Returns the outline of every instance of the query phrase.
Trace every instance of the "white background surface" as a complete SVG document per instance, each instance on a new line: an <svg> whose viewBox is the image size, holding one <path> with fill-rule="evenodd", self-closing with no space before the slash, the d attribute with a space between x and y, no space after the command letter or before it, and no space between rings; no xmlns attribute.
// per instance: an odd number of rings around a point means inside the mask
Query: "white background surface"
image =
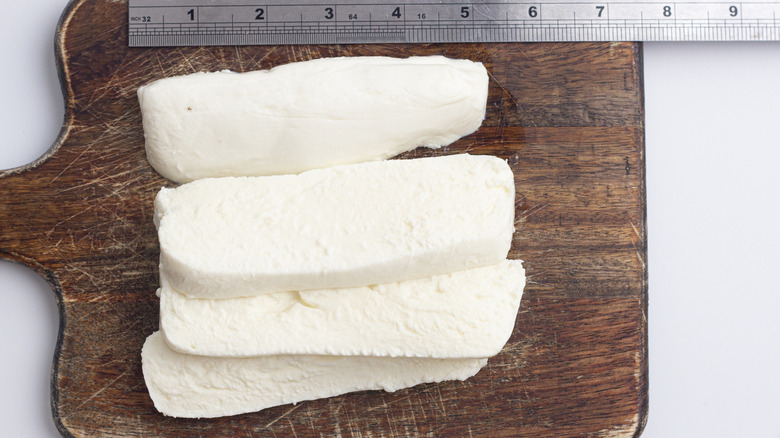
<svg viewBox="0 0 780 438"><path fill-rule="evenodd" d="M780 259L780 196L777 189L780 166L780 43L649 43L644 46L650 291L649 297L650 393L649 421L643 437L780 437L780 376L780 317L780 289L775 277ZM63 117L62 98L56 76L52 44L55 26L66 0L39 0L35 2L7 2L0 17L0 59L4 60L0 85L0 169L21 165L41 155L55 139ZM50 416L49 373L58 323L56 305L49 287L34 271L0 260L0 425L4 436L46 437L58 435Z"/></svg>

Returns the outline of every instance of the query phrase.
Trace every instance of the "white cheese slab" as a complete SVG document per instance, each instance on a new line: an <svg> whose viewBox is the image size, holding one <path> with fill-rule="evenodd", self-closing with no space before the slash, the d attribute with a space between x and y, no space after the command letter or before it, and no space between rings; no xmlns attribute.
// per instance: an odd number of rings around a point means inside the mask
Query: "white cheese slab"
<svg viewBox="0 0 780 438"><path fill-rule="evenodd" d="M138 93L148 160L159 173L177 183L208 177L286 174L341 164L385 159L420 146L438 148L477 130L485 116L488 88L488 73L481 63L435 56L406 58L374 57L325 58L279 66L272 69L242 73L227 72L201 73L161 79L139 88Z"/></svg>
<svg viewBox="0 0 780 438"><path fill-rule="evenodd" d="M162 188L155 200L155 216L160 245L160 271L173 289L196 298L232 298L284 291L355 287L408 280L500 263L508 255L514 230L515 194L513 174L506 162L496 157L463 154L430 158L360 163L310 171L297 175L203 179L172 189Z"/></svg>
<svg viewBox="0 0 780 438"><path fill-rule="evenodd" d="M513 260L494 265L414 280L356 288L282 292L251 297L215 300L209 299L190 299L170 288L164 280L160 293L160 329L168 345L177 352L214 356L250 356L284 354L454 358L474 358L491 357L499 352L512 334L525 282L524 270L521 261Z"/></svg>
<svg viewBox="0 0 780 438"><path fill-rule="evenodd" d="M169 349L158 331L147 338L141 353L143 373L147 388L157 410L168 416L191 418L211 418L258 411L274 406L328 397L361 390L383 390L391 392L423 383L440 382L448 380L464 380L474 375L487 363L487 359L445 359L354 357L291 355L266 356L247 358L220 358L182 354Z"/></svg>

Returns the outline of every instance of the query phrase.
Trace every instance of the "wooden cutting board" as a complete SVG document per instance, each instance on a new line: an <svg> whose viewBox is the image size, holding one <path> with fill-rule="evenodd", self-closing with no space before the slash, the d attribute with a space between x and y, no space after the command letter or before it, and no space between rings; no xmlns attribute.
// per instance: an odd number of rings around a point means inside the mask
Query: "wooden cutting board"
<svg viewBox="0 0 780 438"><path fill-rule="evenodd" d="M59 304L61 323L51 380L53 416L60 431L67 436L441 436L606 437L638 436L645 422L647 409L647 281L641 45L632 43L354 45L131 49L127 47L127 1L75 0L67 7L57 32L56 46L67 114L60 138L44 157L29 166L0 173L0 257L32 266L51 283ZM157 328L158 245L152 219L152 201L158 189L171 183L158 176L146 162L136 88L154 79L204 70L249 70L325 56L387 55L396 57L435 54L484 62L491 76L487 117L481 130L440 151L418 150L405 157L459 153L492 154L507 159L517 176L517 228L510 257L524 259L529 279L513 335L505 348L481 373L465 382L422 385L393 393L363 392L220 419L190 420L167 418L156 412L146 390L140 367L140 349L145 338Z"/></svg>

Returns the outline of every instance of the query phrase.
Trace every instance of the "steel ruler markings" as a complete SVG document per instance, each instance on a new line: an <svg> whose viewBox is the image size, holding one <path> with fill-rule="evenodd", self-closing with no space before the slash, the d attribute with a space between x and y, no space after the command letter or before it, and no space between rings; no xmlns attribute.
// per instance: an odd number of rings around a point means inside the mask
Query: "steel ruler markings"
<svg viewBox="0 0 780 438"><path fill-rule="evenodd" d="M747 2L662 1L616 2L564 1L550 2L459 2L451 0L432 2L365 0L358 2L328 3L317 0L298 0L294 3L238 0L129 0L129 43L131 47L158 46L350 43L451 42L616 41L737 41L780 40L780 2L759 1Z"/></svg>

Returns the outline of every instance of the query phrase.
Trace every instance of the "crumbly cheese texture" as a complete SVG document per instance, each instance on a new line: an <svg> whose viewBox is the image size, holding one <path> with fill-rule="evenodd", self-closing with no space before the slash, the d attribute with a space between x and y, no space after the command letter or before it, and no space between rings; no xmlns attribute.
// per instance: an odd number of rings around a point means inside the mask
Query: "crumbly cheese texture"
<svg viewBox="0 0 780 438"><path fill-rule="evenodd" d="M489 77L482 63L435 56L406 58L372 57L326 58L284 65L268 70L239 73L227 72L203 73L160 79L138 89L148 161L159 173L175 182L186 182L205 177L274 175L294 173L341 164L385 159L420 146L439 148L477 130L485 116Z"/></svg>
<svg viewBox="0 0 780 438"><path fill-rule="evenodd" d="M297 175L203 179L172 189L163 188L155 199L155 217L160 245L160 271L173 289L196 298L233 298L285 291L357 287L420 278L500 263L508 254L514 229L514 176L506 162L496 157L461 154L431 158L360 163L310 171Z"/></svg>
<svg viewBox="0 0 780 438"><path fill-rule="evenodd" d="M391 392L420 384L450 380L464 380L476 374L486 363L488 359L451 359L352 357L297 355L283 355L246 358L221 358L181 354L168 348L158 331L147 338L141 353L143 374L148 390L156 409L167 416L191 418L207 418L233 415L257 411L279 405L329 397L361 390L383 390Z"/></svg>
<svg viewBox="0 0 780 438"><path fill-rule="evenodd" d="M414 280L346 289L334 289L282 292L251 297L218 300L204 299L190 299L170 288L164 280L160 293L160 328L170 348L183 353L214 356L249 356L287 354L452 358L479 358L493 356L499 352L512 333L525 281L522 261L514 260L494 265Z"/></svg>

